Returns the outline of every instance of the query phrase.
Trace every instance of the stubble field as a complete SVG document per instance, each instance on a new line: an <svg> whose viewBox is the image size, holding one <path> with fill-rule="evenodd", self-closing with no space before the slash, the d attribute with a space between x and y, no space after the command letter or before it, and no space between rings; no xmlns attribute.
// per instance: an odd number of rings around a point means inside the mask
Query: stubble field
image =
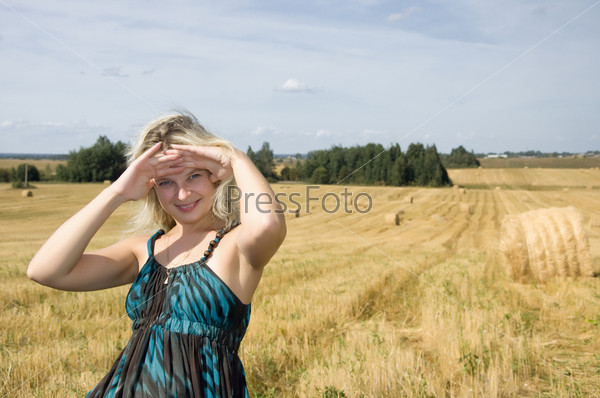
<svg viewBox="0 0 600 398"><path fill-rule="evenodd" d="M344 186L323 186L309 190L305 185L273 185L286 198L297 191L301 217L288 217L288 236L268 267L253 301L251 324L240 349L252 397L441 397L600 396L600 281L596 278L553 280L546 283L516 283L508 278L499 248L500 226L503 216L540 208L574 206L583 214L594 271L600 272L600 170L510 169L449 170L452 180L467 189L444 189L347 186L350 215L344 212ZM3 232L0 253L0 397L59 396L82 396L100 380L130 337L130 324L123 307L127 286L100 292L78 293L56 291L33 283L24 274L30 258L57 226L103 189L104 185L38 185L32 198L25 198L6 184L0 186L0 221ZM107 245L121 238L131 206L125 205L117 211L92 242L91 247ZM372 196L372 209L366 214L357 213L353 201L361 191ZM385 224L384 217L391 213L399 213L399 225ZM342 199L339 211L328 213L337 206L333 194L321 201L328 191ZM369 203L364 195L355 203L363 211ZM308 191L312 198L307 215L306 196Z"/></svg>

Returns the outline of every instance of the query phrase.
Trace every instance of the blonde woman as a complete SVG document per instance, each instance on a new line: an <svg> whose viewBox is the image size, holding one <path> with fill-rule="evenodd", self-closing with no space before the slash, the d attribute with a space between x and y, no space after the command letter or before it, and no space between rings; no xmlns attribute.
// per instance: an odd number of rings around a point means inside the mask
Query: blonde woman
<svg viewBox="0 0 600 398"><path fill-rule="evenodd" d="M30 278L41 284L58 289L75 291L96 290L132 283L126 302L126 310L132 321L133 335L108 373L87 396L94 397L248 397L244 371L237 352L250 318L250 304L264 268L284 240L286 229L283 215L269 184L247 156L228 142L208 132L191 115L177 114L155 120L145 129L131 151L129 166L122 176L55 231L31 261L27 273ZM134 217L140 230L154 227L155 234L135 236L99 250L85 252L88 243L111 214L124 202L144 200L143 209ZM241 197L261 200L239 200Z"/></svg>

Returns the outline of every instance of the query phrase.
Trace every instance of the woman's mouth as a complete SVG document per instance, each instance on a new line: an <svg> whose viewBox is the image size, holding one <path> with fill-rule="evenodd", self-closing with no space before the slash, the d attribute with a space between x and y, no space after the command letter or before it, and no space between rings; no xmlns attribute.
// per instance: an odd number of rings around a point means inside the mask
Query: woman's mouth
<svg viewBox="0 0 600 398"><path fill-rule="evenodd" d="M200 199L196 201L188 204L180 205L175 205L180 211L187 212L193 210L197 205Z"/></svg>

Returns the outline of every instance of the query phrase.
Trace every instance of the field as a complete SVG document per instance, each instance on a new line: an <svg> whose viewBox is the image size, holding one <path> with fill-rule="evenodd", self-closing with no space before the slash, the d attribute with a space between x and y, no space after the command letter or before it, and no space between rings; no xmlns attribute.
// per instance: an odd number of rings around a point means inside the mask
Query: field
<svg viewBox="0 0 600 398"><path fill-rule="evenodd" d="M58 164L66 164L65 160L38 159L25 159L27 160L20 159L4 158L0 158L0 169L10 169L19 165L25 163L33 165L40 171L44 171L48 166L53 172Z"/></svg>
<svg viewBox="0 0 600 398"><path fill-rule="evenodd" d="M540 208L574 206L583 214L594 271L600 274L600 170L506 169L504 170L449 170L452 180L467 189L445 189L347 186L350 214L344 213L344 186L323 186L309 191L305 185L274 184L275 192L300 194L300 217L288 217L288 237L267 268L253 302L251 323L240 350L252 397L479 397L600 396L600 278L554 279L544 283L516 283L507 277L504 260L499 251L500 227L503 216ZM0 185L0 219L4 233L0 248L0 397L81 397L102 378L130 336L130 323L122 307L128 286L99 292L79 293L55 291L28 280L25 274L28 261L51 232L104 187L100 185L39 184L32 198L25 198L5 184ZM92 242L92 248L119 240L131 206L125 205L115 213ZM384 217L391 213L399 213L399 225L385 224ZM328 191L343 199L337 212L334 195L322 200ZM363 214L370 202L363 192L372 197L372 210ZM307 192L314 199L306 205Z"/></svg>

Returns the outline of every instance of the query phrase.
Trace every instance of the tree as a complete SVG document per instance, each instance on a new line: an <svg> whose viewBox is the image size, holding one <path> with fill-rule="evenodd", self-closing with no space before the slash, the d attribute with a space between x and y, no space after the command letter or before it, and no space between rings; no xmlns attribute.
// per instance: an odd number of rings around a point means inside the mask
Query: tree
<svg viewBox="0 0 600 398"><path fill-rule="evenodd" d="M25 175L27 171L27 182L36 181L40 181L40 174L38 169L34 165L28 164L21 164L16 167L11 169L11 178L10 178L12 182L25 182Z"/></svg>
<svg viewBox="0 0 600 398"><path fill-rule="evenodd" d="M473 152L468 152L462 145L458 147L453 149L449 155L441 157L443 162L446 168L468 168L479 167L480 163L477 158Z"/></svg>
<svg viewBox="0 0 600 398"><path fill-rule="evenodd" d="M99 182L107 180L115 181L126 168L126 161L125 154L126 148L125 144L120 141L114 144L105 136L100 136L94 145L88 148L82 148L78 151L73 151L69 153L67 164L64 168L59 165L56 170L57 178L72 182Z"/></svg>
<svg viewBox="0 0 600 398"><path fill-rule="evenodd" d="M314 171L311 179L313 183L320 184L327 184L329 181L329 176L326 168L321 166L318 166Z"/></svg>
<svg viewBox="0 0 600 398"><path fill-rule="evenodd" d="M273 169L275 165L273 152L270 148L269 142L263 142L261 149L255 153L249 145L247 152L247 155L252 161L257 168L263 175L268 181L272 182L277 180L277 176Z"/></svg>

